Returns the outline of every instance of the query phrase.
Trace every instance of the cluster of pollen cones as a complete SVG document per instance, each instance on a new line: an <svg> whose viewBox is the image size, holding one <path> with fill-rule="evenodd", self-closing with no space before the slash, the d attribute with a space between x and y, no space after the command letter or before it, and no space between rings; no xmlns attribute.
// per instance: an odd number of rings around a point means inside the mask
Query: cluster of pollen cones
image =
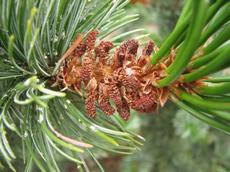
<svg viewBox="0 0 230 172"><path fill-rule="evenodd" d="M91 117L96 117L96 107L100 108L106 115L113 115L116 110L124 120L128 120L131 108L139 112L147 113L155 111L160 106L164 105L168 98L169 92L169 88L160 88L154 87L154 83L165 76L164 70L171 62L170 58L168 60L153 66L150 62L150 56L157 48L152 41L148 42L142 50L142 52L138 52L139 43L133 39L123 42L120 47L116 48L111 54L110 51L113 47L112 42L106 41L97 41L98 30L92 30L83 40L83 36L79 35L63 57L63 61L57 76L57 81L61 83L62 87L70 89L85 97L85 107L87 114Z"/></svg>

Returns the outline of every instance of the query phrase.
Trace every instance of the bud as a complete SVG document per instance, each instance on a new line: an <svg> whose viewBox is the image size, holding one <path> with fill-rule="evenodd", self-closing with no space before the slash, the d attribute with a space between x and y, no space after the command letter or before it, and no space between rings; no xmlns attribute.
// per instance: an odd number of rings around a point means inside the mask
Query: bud
<svg viewBox="0 0 230 172"><path fill-rule="evenodd" d="M70 47L65 56L64 61L57 76L57 80L62 82L62 85L76 92L82 96L81 90L83 85L86 93L85 106L87 114L91 117L96 117L96 104L107 115L112 115L116 110L123 120L128 120L130 116L130 108L140 112L149 113L155 111L159 105L163 107L169 96L169 88L157 88L152 84L156 83L165 76L165 66L167 67L173 61L163 61L155 65L156 66L151 65L150 60L151 55L154 50L154 43L151 41L144 47L140 56L138 56L138 49L139 45L137 41L132 39L124 42L114 52L110 57L109 51L113 48L113 44L108 41L101 41L95 48L96 36L98 35L98 31L93 30L86 36L85 40L76 38L77 42L72 45L75 47ZM181 86L181 81L177 81ZM113 102L114 107L110 104Z"/></svg>

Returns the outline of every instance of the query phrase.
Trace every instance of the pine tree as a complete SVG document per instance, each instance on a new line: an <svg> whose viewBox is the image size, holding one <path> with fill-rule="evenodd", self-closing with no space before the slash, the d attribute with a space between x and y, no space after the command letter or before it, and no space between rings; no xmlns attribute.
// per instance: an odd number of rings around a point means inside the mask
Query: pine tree
<svg viewBox="0 0 230 172"><path fill-rule="evenodd" d="M121 43L117 40L140 30L132 30L112 38L112 42L103 39L110 34L121 27L138 19L137 15L124 16L125 12L124 7L128 4L129 0L102 1L98 0L93 1L81 0L77 1L59 0L49 0L45 1L33 0L20 0L16 1L0 0L1 17L0 24L0 81L1 106L0 125L1 129L0 146L2 162L7 164L12 171L17 171L12 164L18 152L25 163L25 171L31 171L34 163L42 171L60 171L57 161L59 157L64 157L78 164L80 169L88 171L85 157L91 157L102 171L104 171L93 153L97 150L103 150L116 153L129 154L139 149L144 139L140 136L126 129L124 120L128 120L130 113L130 109L145 113L154 111L158 108L163 107L166 101L170 100L194 116L214 127L228 133L230 132L229 118L230 102L229 95L230 91L229 76L217 77L213 74L228 67L230 62L229 58L230 50L229 44L230 32L230 1L220 0L210 3L205 0L187 0L179 19L173 31L160 45L156 45L151 41L146 44L139 56L138 49L139 45L138 41L133 39ZM19 150L12 150L14 139L21 139Z"/></svg>

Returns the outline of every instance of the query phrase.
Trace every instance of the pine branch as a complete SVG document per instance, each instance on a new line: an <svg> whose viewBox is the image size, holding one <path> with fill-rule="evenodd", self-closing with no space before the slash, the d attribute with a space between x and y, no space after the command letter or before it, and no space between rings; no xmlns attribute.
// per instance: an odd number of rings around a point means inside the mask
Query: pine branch
<svg viewBox="0 0 230 172"><path fill-rule="evenodd" d="M30 0L12 1L0 0L1 17L0 24L0 92L1 98L0 131L0 149L3 158L13 172L17 170L12 165L15 158L14 152L8 139L9 135L13 133L22 140L23 156L25 163L25 171L31 171L33 162L42 171L60 171L57 161L56 155L60 155L78 164L79 168L87 170L87 166L84 160L85 156L91 156L102 170L92 150L97 149L124 154L129 154L138 149L142 144L143 138L131 132L126 130L121 118L128 120L130 108L142 112L151 112L162 106L169 99L196 117L214 127L229 133L229 77L214 77L212 74L229 67L229 39L230 1L218 0L211 4L204 0L188 0L183 10L175 28L159 48L150 41L144 48L141 55L137 54L138 44L137 40L129 40L121 44L118 48L114 47L111 42L102 41L96 46L97 30L101 31L98 38L102 39L114 31L125 25L138 19L138 15L131 15L124 17L125 11L123 7L130 1L126 0L85 1L51 0L46 1ZM117 36L111 39L115 41L132 33L142 31L140 28ZM112 115L116 111L120 114L109 117L103 114ZM116 48L111 54L108 52L112 48ZM115 105L109 104L111 99ZM55 83L59 87L54 87Z"/></svg>

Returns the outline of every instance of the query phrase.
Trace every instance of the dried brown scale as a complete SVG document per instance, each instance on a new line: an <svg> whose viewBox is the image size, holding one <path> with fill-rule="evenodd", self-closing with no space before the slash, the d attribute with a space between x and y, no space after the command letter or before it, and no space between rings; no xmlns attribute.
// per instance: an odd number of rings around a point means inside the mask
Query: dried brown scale
<svg viewBox="0 0 230 172"><path fill-rule="evenodd" d="M123 77L124 77L124 72L123 68L119 67L121 68L118 68L114 70L113 71L112 76L114 80L120 83L121 82Z"/></svg>
<svg viewBox="0 0 230 172"><path fill-rule="evenodd" d="M143 56L143 55L138 59L137 64L140 68L141 67L145 66L147 63L146 56Z"/></svg>
<svg viewBox="0 0 230 172"><path fill-rule="evenodd" d="M130 107L131 107L133 102L139 99L140 99L139 93L135 91L132 89L127 89L129 88L122 87L121 91L122 93L123 98L124 98Z"/></svg>
<svg viewBox="0 0 230 172"><path fill-rule="evenodd" d="M128 55L129 58L134 56L131 55L136 55L138 47L139 46L137 41L135 40L129 40L127 41L122 44L121 45L116 51L113 57L113 59L112 68L115 69L123 66L123 62L124 64L125 60L130 60L128 59L124 59L127 58Z"/></svg>
<svg viewBox="0 0 230 172"><path fill-rule="evenodd" d="M135 55L131 54L126 54L124 64L123 62L123 66L130 67L135 66L136 62Z"/></svg>
<svg viewBox="0 0 230 172"><path fill-rule="evenodd" d="M122 43L119 49L120 52L123 53L129 53L135 55L136 55L138 48L139 45L137 41L132 39L130 40L125 41L123 44Z"/></svg>
<svg viewBox="0 0 230 172"><path fill-rule="evenodd" d="M141 84L139 80L138 81L137 77L134 76L136 75L131 74L133 75L126 75L122 80L123 87L124 86L127 88L129 88L133 90L134 91L140 88Z"/></svg>
<svg viewBox="0 0 230 172"><path fill-rule="evenodd" d="M81 65L81 63L80 58L76 57L71 57L73 58L68 59L68 64L67 64L69 69L76 68L76 67Z"/></svg>
<svg viewBox="0 0 230 172"><path fill-rule="evenodd" d="M77 79L76 74L77 76L76 72L78 71L72 70L71 71L67 73L69 74L65 76L65 80L68 85L71 85L77 82Z"/></svg>
<svg viewBox="0 0 230 172"><path fill-rule="evenodd" d="M85 42L85 43L87 47L87 51L89 51L93 50L96 42L97 36L99 33L97 30L92 30L94 31L89 32L89 34L88 34L86 39Z"/></svg>
<svg viewBox="0 0 230 172"><path fill-rule="evenodd" d="M91 78L93 74L94 67L94 63L92 58L92 54L91 53L87 53L87 54L83 60L82 63L81 74L80 72L81 76L81 82L82 80L84 84L87 85Z"/></svg>
<svg viewBox="0 0 230 172"><path fill-rule="evenodd" d="M151 41L149 41L143 49L142 51L142 55L145 56L150 56L152 54L154 46L154 43Z"/></svg>
<svg viewBox="0 0 230 172"><path fill-rule="evenodd" d="M97 92L97 82L95 78L92 78L88 84L86 88L86 94L85 107L86 111L90 117L95 117L96 115L96 108L97 94L96 96Z"/></svg>
<svg viewBox="0 0 230 172"><path fill-rule="evenodd" d="M182 88L187 91L187 92L193 94L191 93L196 93L196 90L194 88L205 86L205 84L204 80L208 78L206 77L205 77L199 80L188 83L184 83L183 80L183 79L181 76L172 86L172 88L180 88L178 87Z"/></svg>
<svg viewBox="0 0 230 172"><path fill-rule="evenodd" d="M159 103L161 107L163 107L167 100L169 96L169 89L168 88L164 88L160 90L161 92L159 99Z"/></svg>
<svg viewBox="0 0 230 172"><path fill-rule="evenodd" d="M105 58L107 57L110 50L113 46L113 44L111 42L107 41L102 41L95 49L96 58L97 57L99 57L99 60L102 62L104 62Z"/></svg>
<svg viewBox="0 0 230 172"><path fill-rule="evenodd" d="M139 44L137 40L130 40L125 43L128 45L127 48L127 52L125 53L129 54L136 55L138 50Z"/></svg>
<svg viewBox="0 0 230 172"><path fill-rule="evenodd" d="M111 67L113 68L111 69L116 69L123 66L123 64L125 61L125 59L127 55L126 53L128 45L127 44L128 40L127 42L123 43L115 52L113 57L112 58L113 61Z"/></svg>
<svg viewBox="0 0 230 172"><path fill-rule="evenodd" d="M122 105L118 107L117 106L117 110L119 114L122 118L122 119L127 120L129 119L130 115L130 108L127 102L123 99L122 101Z"/></svg>
<svg viewBox="0 0 230 172"><path fill-rule="evenodd" d="M131 107L135 110L137 111L146 113L155 111L156 107L157 109L157 104L156 100L152 97L152 94L145 94L143 95L138 99L132 102Z"/></svg>
<svg viewBox="0 0 230 172"><path fill-rule="evenodd" d="M78 47L77 47L73 53L74 56L76 57L80 57L86 52L87 46L85 43L80 43Z"/></svg>
<svg viewBox="0 0 230 172"><path fill-rule="evenodd" d="M164 71L167 66L173 61L175 53L172 51L170 55L170 59L156 65L152 66L150 62L150 57L155 48L157 49L151 41L144 47L140 56L137 55L139 45L136 40L129 40L123 43L120 47L116 49L112 55L109 55L109 50L113 48L113 44L108 41L102 41L95 47L97 32L99 31L92 31L86 36L85 41L82 40L75 49L64 61L57 78L64 86L75 91L81 95L82 95L81 90L85 88L86 92L85 108L90 117L96 117L96 105L107 115L112 115L116 110L125 121L130 117L130 108L131 108L140 112L152 112L156 110L158 106L163 106L168 98L170 88L157 88L152 84L155 84L166 75ZM173 87L184 84L178 81ZM110 104L110 101L114 103L115 107Z"/></svg>
<svg viewBox="0 0 230 172"><path fill-rule="evenodd" d="M112 62L111 66L112 70L115 70L121 67L122 67L124 58L125 57L124 54L121 54L120 50L116 50L112 58Z"/></svg>
<svg viewBox="0 0 230 172"><path fill-rule="evenodd" d="M104 83L100 83L99 86L99 90L98 105L101 110L107 115L111 115L114 114L115 110L111 105L109 101L108 89L108 85L107 87Z"/></svg>
<svg viewBox="0 0 230 172"><path fill-rule="evenodd" d="M117 85L113 79L112 77L107 77L106 79L105 77L105 82L108 87L108 94L110 98L115 104L118 107L122 105L122 98L119 87Z"/></svg>
<svg viewBox="0 0 230 172"><path fill-rule="evenodd" d="M96 104L95 106L96 98L94 92L88 92L86 96L85 103L85 107L87 114L91 117L95 117L96 115Z"/></svg>
<svg viewBox="0 0 230 172"><path fill-rule="evenodd" d="M108 52L113 48L113 43L109 41L101 41L103 42L102 46L103 45L105 52L109 53Z"/></svg>

